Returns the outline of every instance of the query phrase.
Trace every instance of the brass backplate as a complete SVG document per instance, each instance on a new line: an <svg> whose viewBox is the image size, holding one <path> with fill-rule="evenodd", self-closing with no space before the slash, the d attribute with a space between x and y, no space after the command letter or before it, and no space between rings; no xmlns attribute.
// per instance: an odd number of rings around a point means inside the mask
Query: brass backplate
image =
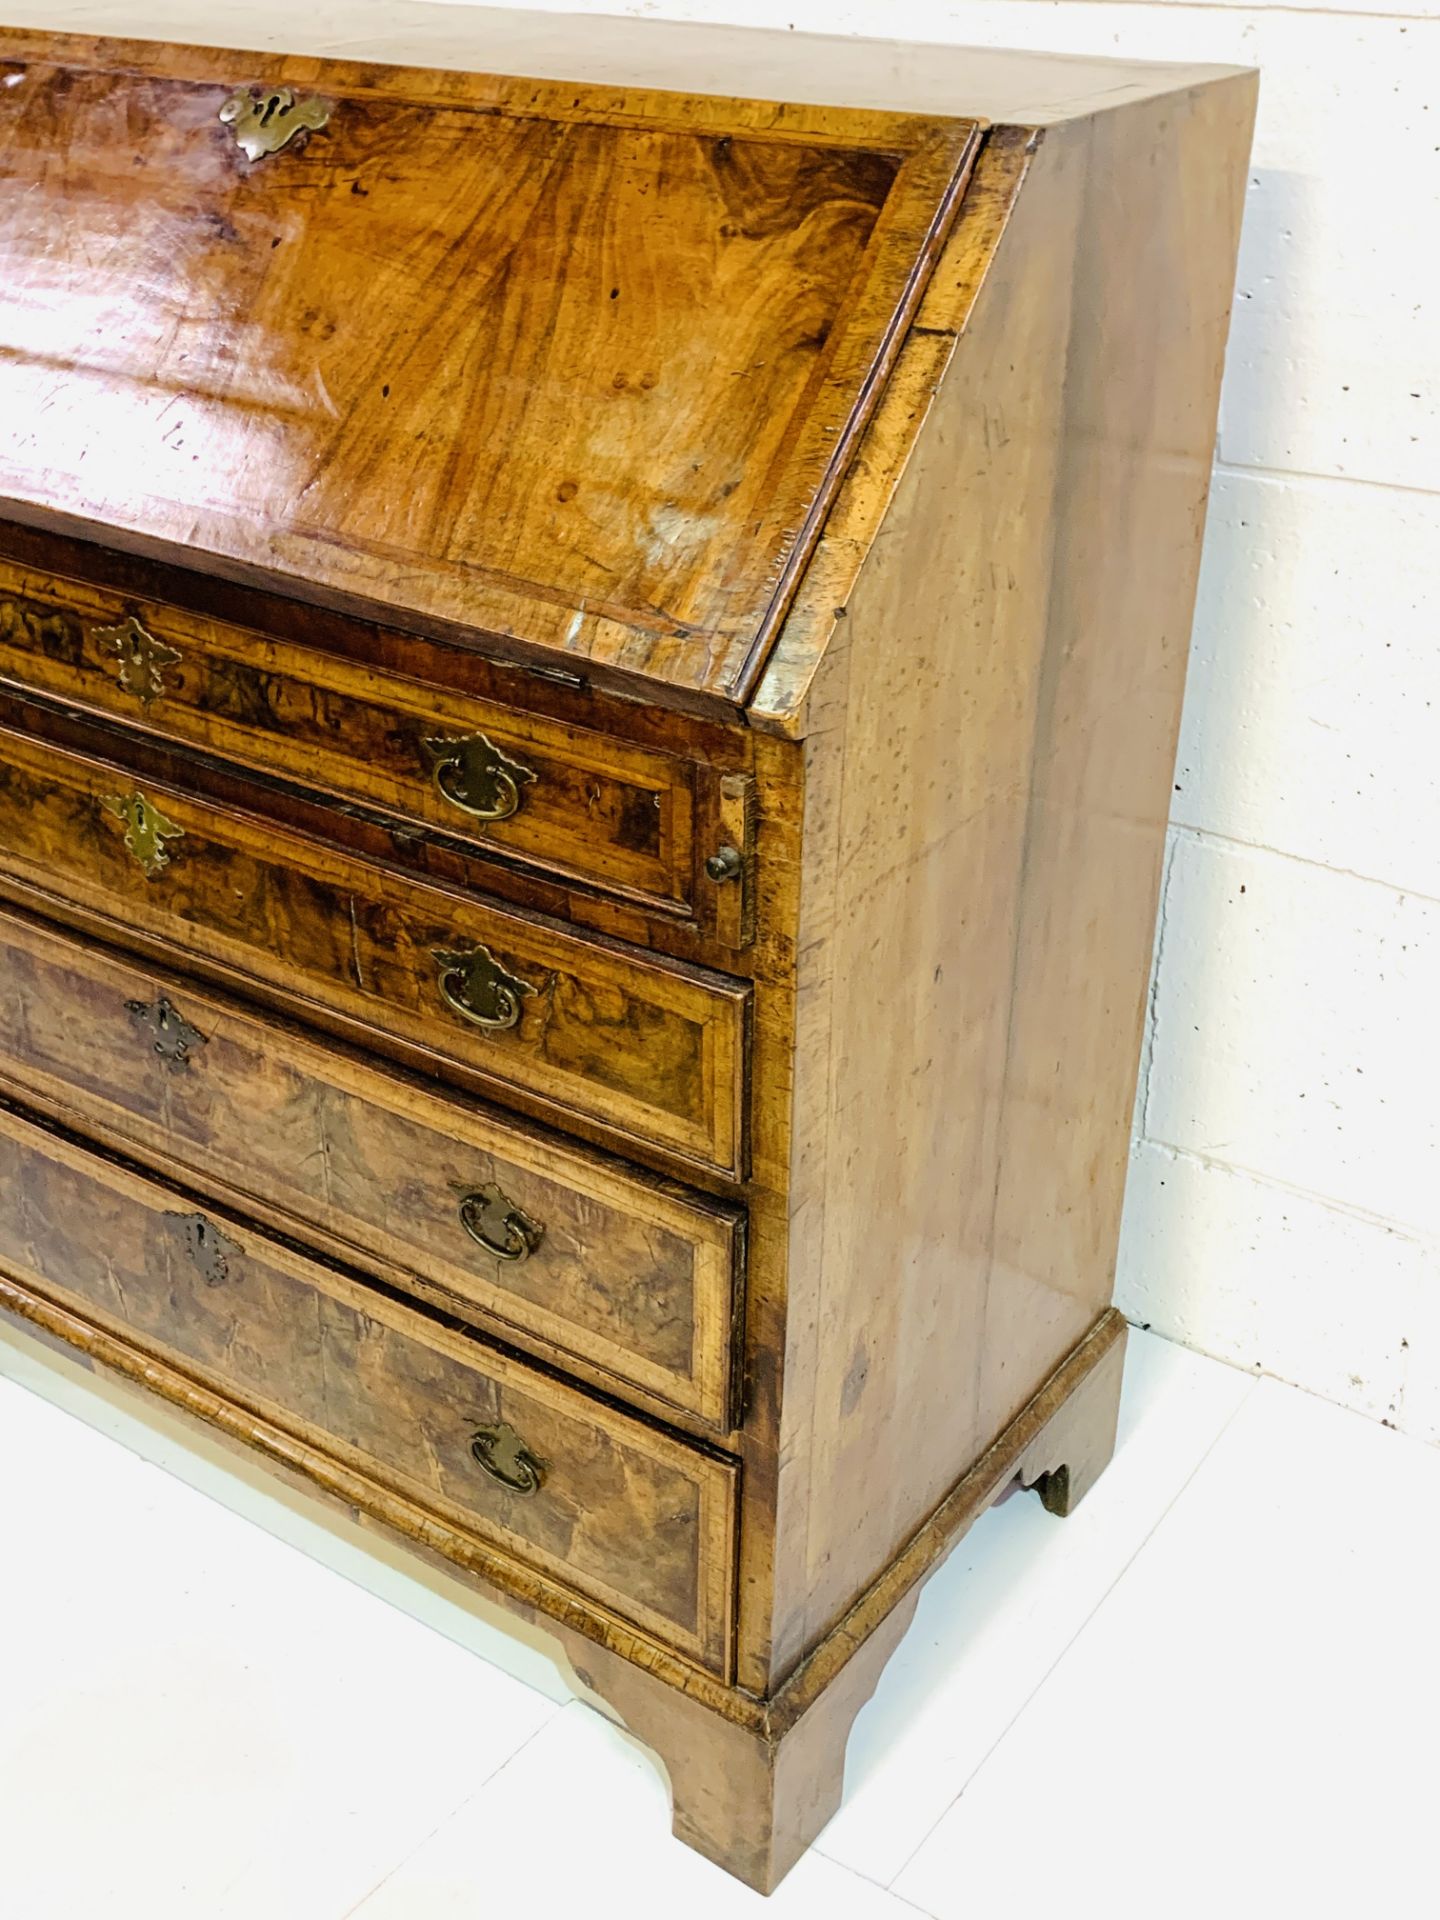
<svg viewBox="0 0 1440 1920"><path fill-rule="evenodd" d="M301 132L321 130L328 122L332 104L318 97L298 98L289 86L260 89L241 88L220 107L218 118L229 127L236 142L252 163L279 151Z"/></svg>
<svg viewBox="0 0 1440 1920"><path fill-rule="evenodd" d="M544 1480L545 1464L535 1456L511 1424L503 1422L481 1427L472 1435L471 1452L476 1462L488 1476L509 1490L527 1498L538 1492Z"/></svg>
<svg viewBox="0 0 1440 1920"><path fill-rule="evenodd" d="M118 682L122 689L133 694L147 707L165 694L164 669L179 662L182 656L178 651L155 637L133 616L128 616L118 625L92 629L92 637L98 646L118 660Z"/></svg>
<svg viewBox="0 0 1440 1920"><path fill-rule="evenodd" d="M461 1017L482 1028L503 1032L520 1024L524 998L537 992L533 985L506 971L485 946L464 950L432 949L432 956L439 969L441 994L448 1006Z"/></svg>
<svg viewBox="0 0 1440 1920"><path fill-rule="evenodd" d="M153 877L170 864L170 857L165 843L183 837L183 829L166 816L137 790L125 795L102 795L102 807L124 825L124 845L149 877Z"/></svg>
<svg viewBox="0 0 1440 1920"><path fill-rule="evenodd" d="M544 1232L543 1225L510 1201L498 1184L488 1183L473 1190L462 1190L459 1207L460 1220L467 1233L492 1256L506 1262L523 1262L538 1248Z"/></svg>
<svg viewBox="0 0 1440 1920"><path fill-rule="evenodd" d="M442 798L474 819L485 822L500 822L516 814L523 800L523 787L536 779L535 772L502 752L485 734L478 732L466 736L422 738L421 747L431 770L433 783Z"/></svg>
<svg viewBox="0 0 1440 1920"><path fill-rule="evenodd" d="M131 999L126 1001L126 1008L137 1028L141 1030L149 1041L153 1052L176 1072L188 1068L193 1050L206 1044L206 1036L189 1023L168 998L162 994L153 1001Z"/></svg>
<svg viewBox="0 0 1440 1920"><path fill-rule="evenodd" d="M186 1253L208 1287L222 1286L231 1277L232 1265L243 1254L243 1249L203 1214L171 1212L166 1217L177 1230Z"/></svg>

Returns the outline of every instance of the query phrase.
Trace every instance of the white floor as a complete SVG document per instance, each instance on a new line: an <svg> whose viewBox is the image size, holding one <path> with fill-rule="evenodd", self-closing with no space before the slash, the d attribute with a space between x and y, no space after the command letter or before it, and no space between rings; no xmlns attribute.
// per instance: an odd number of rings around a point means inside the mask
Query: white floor
<svg viewBox="0 0 1440 1920"><path fill-rule="evenodd" d="M914 1626L850 1743L846 1805L767 1910L837 1920L1196 1916L1439 1915L1434 1836L1440 1800L1440 1453L1291 1390L1137 1335L1132 1344L1120 1449L1104 1481L1068 1522L1012 1495L981 1523L927 1590ZM32 1348L0 1345L0 1915L6 1920L490 1920L608 1914L690 1920L765 1910L761 1901L670 1840L667 1790L646 1756L566 1690L541 1655L493 1632L449 1582L412 1580L402 1558L374 1560L357 1529L319 1524L300 1506Z"/></svg>

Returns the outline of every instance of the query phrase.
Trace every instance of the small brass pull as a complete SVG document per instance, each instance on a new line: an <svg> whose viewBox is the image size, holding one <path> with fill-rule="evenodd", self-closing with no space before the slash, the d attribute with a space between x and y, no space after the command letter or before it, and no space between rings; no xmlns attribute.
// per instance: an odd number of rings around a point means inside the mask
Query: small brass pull
<svg viewBox="0 0 1440 1920"><path fill-rule="evenodd" d="M291 88L284 85L266 89L241 88L220 107L217 118L230 128L236 143L252 163L279 151L303 131L317 131L326 126L332 110L329 102L316 97L299 99Z"/></svg>
<svg viewBox="0 0 1440 1920"><path fill-rule="evenodd" d="M536 1251L543 1236L543 1226L514 1205L496 1184L488 1184L463 1195L459 1204L459 1218L466 1231L479 1246L499 1260L520 1263Z"/></svg>
<svg viewBox="0 0 1440 1920"><path fill-rule="evenodd" d="M101 795L100 805L124 826L124 846L151 879L171 863L165 842L183 837L183 830L166 816L136 789L125 795Z"/></svg>
<svg viewBox="0 0 1440 1920"><path fill-rule="evenodd" d="M461 737L434 737L421 740L435 789L444 800L476 820L498 822L512 817L523 803L522 785L536 781L536 773L503 753L483 732Z"/></svg>
<svg viewBox="0 0 1440 1920"><path fill-rule="evenodd" d="M100 648L118 659L118 683L123 690L132 694L146 707L165 694L164 669L179 662L182 657L179 652L149 633L132 615L116 626L93 628L91 636Z"/></svg>
<svg viewBox="0 0 1440 1920"><path fill-rule="evenodd" d="M153 1052L177 1072L189 1067L191 1050L206 1044L206 1036L193 1027L164 995L151 1002L128 1000L125 1007L135 1023L151 1040Z"/></svg>
<svg viewBox="0 0 1440 1920"><path fill-rule="evenodd" d="M515 1028L520 1021L524 998L537 992L533 985L505 971L483 945L467 951L431 950L440 971L440 992L447 1006L464 1020L488 1030L499 1031Z"/></svg>
<svg viewBox="0 0 1440 1920"><path fill-rule="evenodd" d="M726 845L719 848L705 860L705 872L712 882L721 884L738 879L743 872L744 860L739 850L733 846Z"/></svg>
<svg viewBox="0 0 1440 1920"><path fill-rule="evenodd" d="M544 1466L526 1446L512 1426L506 1423L479 1427L470 1440L472 1456L485 1473L505 1488L524 1497L532 1496L538 1492L544 1480Z"/></svg>
<svg viewBox="0 0 1440 1920"><path fill-rule="evenodd" d="M167 1216L178 1229L185 1250L207 1286L218 1287L229 1278L231 1260L239 1257L244 1250L225 1235L201 1213L188 1215L172 1213Z"/></svg>

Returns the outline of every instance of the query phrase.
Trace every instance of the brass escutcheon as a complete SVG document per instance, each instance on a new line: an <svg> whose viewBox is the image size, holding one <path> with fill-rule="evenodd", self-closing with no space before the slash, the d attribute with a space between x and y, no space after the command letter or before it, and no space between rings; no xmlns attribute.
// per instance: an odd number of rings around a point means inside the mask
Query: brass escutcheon
<svg viewBox="0 0 1440 1920"><path fill-rule="evenodd" d="M192 1049L206 1044L206 1037L191 1025L165 996L161 995L152 1002L135 999L126 1001L126 1008L137 1027L149 1037L153 1052L177 1072L188 1068Z"/></svg>
<svg viewBox="0 0 1440 1920"><path fill-rule="evenodd" d="M484 822L500 822L516 814L523 801L522 785L535 781L536 773L503 753L487 736L479 732L465 736L423 738L420 744L430 768L433 785L443 799L471 817Z"/></svg>
<svg viewBox="0 0 1440 1920"><path fill-rule="evenodd" d="M500 1031L514 1028L520 1021L524 998L537 992L533 985L505 971L486 947L480 946L467 951L432 949L432 956L440 970L439 988L446 1005L460 1017L487 1030Z"/></svg>
<svg viewBox="0 0 1440 1920"><path fill-rule="evenodd" d="M529 1449L512 1426L506 1422L481 1427L473 1434L470 1445L472 1456L487 1475L509 1490L526 1497L538 1493L544 1477L544 1465Z"/></svg>
<svg viewBox="0 0 1440 1920"><path fill-rule="evenodd" d="M178 651L155 637L133 616L128 616L119 625L92 629L92 637L99 646L118 660L118 683L123 690L133 694L147 707L165 694L164 668L179 662L182 656Z"/></svg>
<svg viewBox="0 0 1440 1920"><path fill-rule="evenodd" d="M543 1236L544 1227L509 1200L498 1185L492 1183L462 1194L459 1205L459 1218L467 1233L486 1251L499 1260L520 1263L536 1251Z"/></svg>
<svg viewBox="0 0 1440 1920"><path fill-rule="evenodd" d="M241 88L219 108L218 118L229 127L237 144L252 163L279 151L301 132L321 130L328 123L332 104L317 97L298 99L292 88L284 85L266 89Z"/></svg>
<svg viewBox="0 0 1440 1920"><path fill-rule="evenodd" d="M176 1212L167 1215L179 1233L183 1247L207 1286L218 1287L229 1278L231 1260L239 1257L244 1250L222 1232L200 1212L187 1215Z"/></svg>
<svg viewBox="0 0 1440 1920"><path fill-rule="evenodd" d="M135 789L127 795L101 795L100 805L124 825L124 844L149 878L153 877L170 864L170 857L164 843L183 837L183 830Z"/></svg>

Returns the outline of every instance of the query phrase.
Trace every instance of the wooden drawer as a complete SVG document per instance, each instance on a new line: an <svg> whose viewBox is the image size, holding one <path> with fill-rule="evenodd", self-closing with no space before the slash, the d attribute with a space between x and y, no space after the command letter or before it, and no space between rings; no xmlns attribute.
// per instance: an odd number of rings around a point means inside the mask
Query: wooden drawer
<svg viewBox="0 0 1440 1920"><path fill-rule="evenodd" d="M727 945L741 945L740 889L706 878L704 859L724 844L745 844L747 780L692 760L418 681L152 600L141 600L0 558L0 675L252 767L440 830L566 882L577 881L678 920L695 920Z"/></svg>
<svg viewBox="0 0 1440 1920"><path fill-rule="evenodd" d="M184 957L195 954L340 1017L364 1037L388 1034L458 1068L485 1089L521 1093L562 1118L575 1114L625 1137L731 1173L741 1171L745 1027L750 990L743 983L563 930L474 897L458 895L329 849L249 814L193 800L162 786L139 789L131 771L0 729L0 870L107 917L122 937L133 928Z"/></svg>
<svg viewBox="0 0 1440 1920"><path fill-rule="evenodd" d="M728 1665L736 1478L734 1466L608 1407L228 1219L202 1214L176 1193L0 1107L0 1271L51 1299L68 1304L269 1421L324 1450L718 1672Z"/></svg>
<svg viewBox="0 0 1440 1920"><path fill-rule="evenodd" d="M672 1413L677 1408L719 1431L731 1426L732 1354L742 1251L742 1213L413 1082L230 1001L10 912L0 912L0 1081L183 1179L202 1177L329 1250L573 1367L578 1362Z"/></svg>

